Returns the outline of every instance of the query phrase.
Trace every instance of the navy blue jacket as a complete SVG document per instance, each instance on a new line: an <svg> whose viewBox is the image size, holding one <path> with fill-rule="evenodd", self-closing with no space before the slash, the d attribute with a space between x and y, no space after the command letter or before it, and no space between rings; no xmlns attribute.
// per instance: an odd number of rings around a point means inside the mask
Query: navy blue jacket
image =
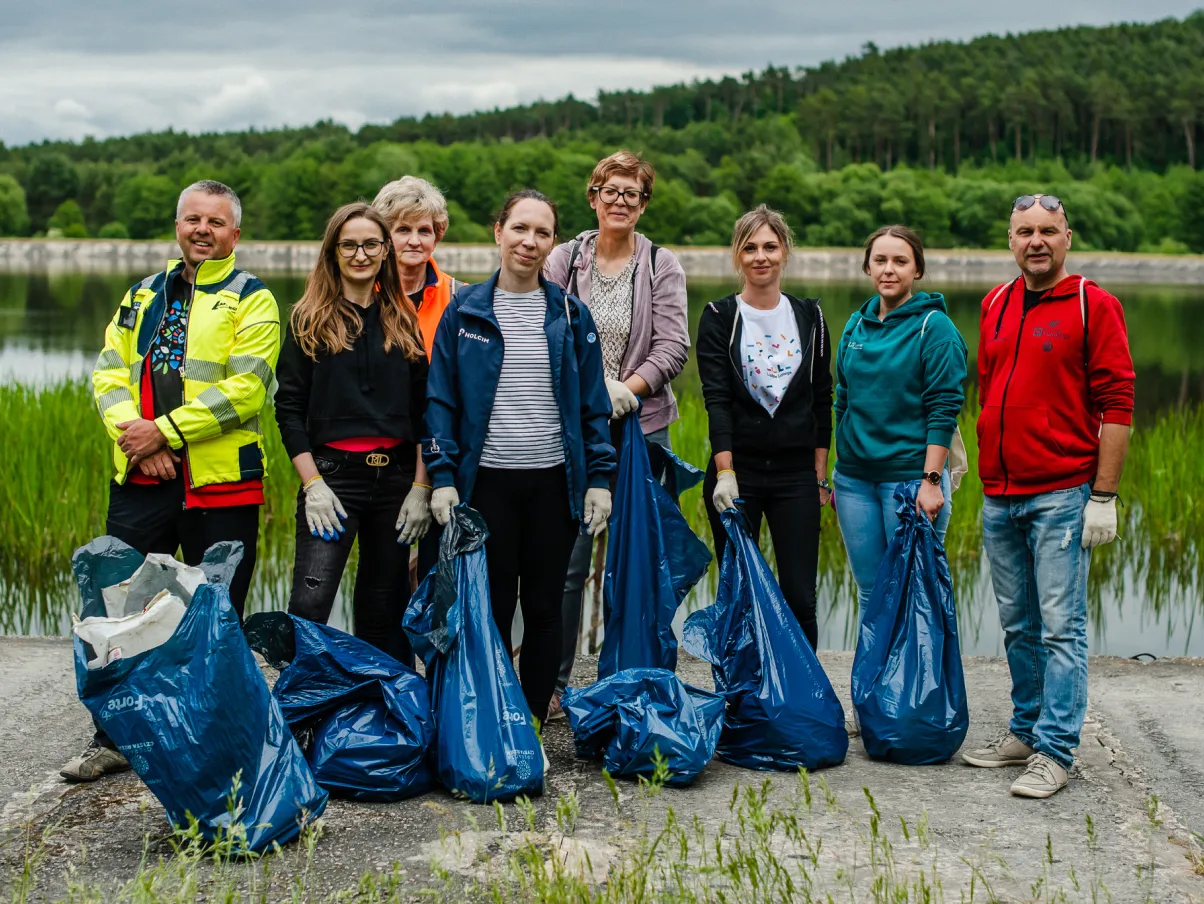
<svg viewBox="0 0 1204 904"><path fill-rule="evenodd" d="M434 488L455 485L463 503L470 503L504 358L503 338L492 304L500 270L489 281L460 289L443 314L436 333L429 376L423 453ZM554 392L559 404L570 503L575 517L581 518L587 488L609 488L612 473L616 470L616 452L610 442L609 420L611 407L604 379L600 342L592 316L584 303L540 277L548 301L545 323Z"/></svg>

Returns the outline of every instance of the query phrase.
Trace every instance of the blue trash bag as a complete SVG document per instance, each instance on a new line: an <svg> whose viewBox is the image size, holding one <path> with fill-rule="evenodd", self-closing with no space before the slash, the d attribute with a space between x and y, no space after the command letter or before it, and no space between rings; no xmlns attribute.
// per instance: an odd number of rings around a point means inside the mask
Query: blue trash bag
<svg viewBox="0 0 1204 904"><path fill-rule="evenodd" d="M842 763L849 744L843 710L827 676L783 596L741 513L731 508L720 515L728 537L720 570L719 585L714 605L691 614L684 623L683 642L688 651L712 664L716 690L727 697L725 728L719 742L718 756L743 768L792 771L802 767L812 770Z"/></svg>
<svg viewBox="0 0 1204 904"><path fill-rule="evenodd" d="M895 492L899 525L888 546L863 616L852 672L852 698L859 717L864 748L871 757L909 765L937 764L949 760L963 743L970 722L958 636L953 588L946 553L929 521L915 512L919 481L899 483Z"/></svg>
<svg viewBox="0 0 1204 904"><path fill-rule="evenodd" d="M671 628L676 610L693 585L706 574L712 556L708 548L692 531L676 503L676 497L662 485L653 467L636 412L623 420L622 443L606 557L604 588L605 631L597 670L600 679L626 669L653 667L674 671L677 660L677 641ZM657 461L676 494L700 481L702 473L658 446Z"/></svg>
<svg viewBox="0 0 1204 904"><path fill-rule="evenodd" d="M334 795L362 801L395 801L419 795L433 787L436 781L428 762L428 751L435 734L427 683L418 673L363 640L336 629L280 612L253 614L244 627L249 643L274 665L286 663L272 692L286 720L299 740L318 784Z"/></svg>
<svg viewBox="0 0 1204 904"><path fill-rule="evenodd" d="M201 565L210 583L198 587L173 635L162 645L94 670L86 669L93 649L77 637L73 640L78 696L159 801L173 824L186 827L193 816L205 838L229 837L233 824L241 823L247 851L258 852L298 837L302 826L322 814L329 796L316 782L258 668L228 596L228 583L242 556L242 543L225 541L209 548ZM143 556L116 538L103 535L75 552L72 563L81 595L83 617L105 615L101 590L126 579L142 564ZM230 813L229 800L236 774L240 781L235 814Z"/></svg>
<svg viewBox="0 0 1204 904"><path fill-rule="evenodd" d="M450 790L479 803L510 800L521 795L542 794L544 774L543 752L507 647L496 627L491 610L485 542L489 534L482 515L463 504L456 506L440 540L439 562L412 597L402 623L418 655L422 657L430 684L436 729L435 756L439 780Z"/></svg>
<svg viewBox="0 0 1204 904"><path fill-rule="evenodd" d="M574 736L577 756L588 759L603 757L603 766L612 776L651 776L655 768L654 757L659 753L670 773L668 785L681 786L689 784L713 758L723 725L725 697L686 685L674 673L658 668L634 668L621 671L583 689L566 689L561 701Z"/></svg>

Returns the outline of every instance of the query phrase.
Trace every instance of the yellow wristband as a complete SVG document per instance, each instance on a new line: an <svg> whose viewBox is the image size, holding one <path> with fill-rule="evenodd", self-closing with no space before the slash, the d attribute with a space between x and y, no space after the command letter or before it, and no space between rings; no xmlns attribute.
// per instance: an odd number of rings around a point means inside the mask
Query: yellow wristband
<svg viewBox="0 0 1204 904"><path fill-rule="evenodd" d="M304 483L302 489L307 490L310 485L317 481L322 479L322 476L320 474L314 476Z"/></svg>
<svg viewBox="0 0 1204 904"><path fill-rule="evenodd" d="M735 473L733 469L723 469L716 472L718 473L715 475L718 476L725 473L729 473L733 474Z"/></svg>
<svg viewBox="0 0 1204 904"><path fill-rule="evenodd" d="M423 484L415 482L411 486L428 489L433 489L431 485Z"/></svg>

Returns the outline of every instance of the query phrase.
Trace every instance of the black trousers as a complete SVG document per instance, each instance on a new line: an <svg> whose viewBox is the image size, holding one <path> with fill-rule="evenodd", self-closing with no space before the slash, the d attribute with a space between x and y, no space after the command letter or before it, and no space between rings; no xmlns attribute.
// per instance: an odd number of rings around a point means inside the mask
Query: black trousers
<svg viewBox="0 0 1204 904"><path fill-rule="evenodd" d="M230 588L231 603L242 618L256 560L260 505L250 505L216 508L185 508L185 490L183 477L171 481L147 485L128 482L123 485L111 482L105 532L128 544L144 556L152 552L174 555L179 548L186 564L199 565L207 548L219 541L242 541L245 555L236 570ZM98 725L94 740L101 746L111 748L115 746Z"/></svg>
<svg viewBox="0 0 1204 904"><path fill-rule="evenodd" d="M806 462L796 467L761 470L734 466L745 514L754 537L759 537L762 517L767 520L775 554L779 583L787 603L803 630L813 649L817 648L818 637L817 614L817 583L820 518L819 492L814 469ZM716 469L712 458L703 485L703 492L714 541L716 560L721 563L727 540L726 532L712 502L716 479Z"/></svg>
<svg viewBox="0 0 1204 904"><path fill-rule="evenodd" d="M305 518L305 491L298 491L296 518L296 553L288 613L325 625L330 616L339 586L354 540L359 537L359 561L353 596L353 634L410 666L414 663L412 650L400 623L410 596L409 546L397 543L396 521L402 502L414 483L415 452L411 444L389 451L390 464L380 468L364 464L362 454L357 461L336 450L315 449L314 458L319 471L348 514L342 520L345 530L338 540L327 541L312 535Z"/></svg>
<svg viewBox="0 0 1204 904"><path fill-rule="evenodd" d="M581 526L571 513L564 466L543 469L519 470L480 468L470 504L482 515L490 531L486 549L493 616L504 643L509 646L514 615L521 597L524 631L520 662L521 685L532 714L543 722L555 687L561 652L561 605L569 558Z"/></svg>

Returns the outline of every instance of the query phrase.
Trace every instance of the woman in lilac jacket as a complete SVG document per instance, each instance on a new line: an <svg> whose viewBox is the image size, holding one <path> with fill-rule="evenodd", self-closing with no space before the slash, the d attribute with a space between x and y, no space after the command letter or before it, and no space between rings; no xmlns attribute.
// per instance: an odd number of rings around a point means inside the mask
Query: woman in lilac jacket
<svg viewBox="0 0 1204 904"><path fill-rule="evenodd" d="M646 439L669 449L669 425L678 418L677 404L669 383L685 367L689 346L685 273L675 256L635 231L651 197L655 175L652 165L634 152L622 150L598 162L587 186L587 197L598 218L598 230L588 230L553 250L545 266L545 276L581 300L591 311L599 332L607 390L612 404L612 429L617 450L618 422L641 406L640 423ZM566 581L563 609L564 636L560 674L548 718L563 716L558 699L568 680L576 650L584 585L590 569L592 538L582 534L574 549Z"/></svg>

